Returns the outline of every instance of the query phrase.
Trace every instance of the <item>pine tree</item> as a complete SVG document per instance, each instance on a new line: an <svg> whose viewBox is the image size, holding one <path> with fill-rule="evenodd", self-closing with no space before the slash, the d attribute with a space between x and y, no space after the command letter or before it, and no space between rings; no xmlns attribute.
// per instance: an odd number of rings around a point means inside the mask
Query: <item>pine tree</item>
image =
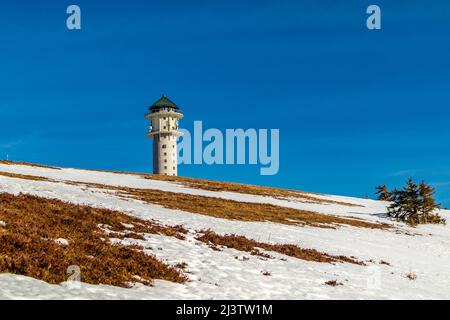
<svg viewBox="0 0 450 320"><path fill-rule="evenodd" d="M420 211L420 223L444 223L443 219L436 214L432 214L435 210L440 208L440 204L436 204L434 197L435 189L431 186L427 184L422 180L419 186L419 195L421 200Z"/></svg>
<svg viewBox="0 0 450 320"><path fill-rule="evenodd" d="M391 204L388 208L388 213L390 216L399 220L404 221L412 225L416 225L422 223L445 223L445 220L438 215L433 213L436 209L440 208L440 205L436 203L433 196L435 191L434 188L428 185L423 181L418 185L413 182L412 178L409 178L406 183L406 186L400 190L395 189L390 193L391 199L390 197Z"/></svg>
<svg viewBox="0 0 450 320"><path fill-rule="evenodd" d="M389 201L393 200L392 199L392 196L390 192L388 191L388 187L385 185L380 185L382 186L377 186L375 189L377 190L376 194L378 195L378 200Z"/></svg>
<svg viewBox="0 0 450 320"><path fill-rule="evenodd" d="M413 182L412 178L409 178L406 183L406 187L402 191L401 203L402 207L402 214L403 212L402 218L410 224L415 225L420 222L419 215L421 204L419 189L418 185Z"/></svg>
<svg viewBox="0 0 450 320"><path fill-rule="evenodd" d="M414 191L413 186L409 186L402 189L403 190L394 189L391 193L391 199L392 203L388 208L388 214L392 217L402 221L406 221L410 215L414 213L413 204L415 196L413 195Z"/></svg>

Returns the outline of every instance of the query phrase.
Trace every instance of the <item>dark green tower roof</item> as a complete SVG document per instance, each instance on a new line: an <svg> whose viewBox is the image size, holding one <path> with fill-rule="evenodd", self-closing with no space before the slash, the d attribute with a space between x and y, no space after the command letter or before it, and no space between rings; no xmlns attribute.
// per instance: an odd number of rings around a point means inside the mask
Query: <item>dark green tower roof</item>
<svg viewBox="0 0 450 320"><path fill-rule="evenodd" d="M155 102L150 106L150 110L152 110L152 111L164 108L172 108L178 110L179 108L177 105L164 95L162 95L162 97Z"/></svg>

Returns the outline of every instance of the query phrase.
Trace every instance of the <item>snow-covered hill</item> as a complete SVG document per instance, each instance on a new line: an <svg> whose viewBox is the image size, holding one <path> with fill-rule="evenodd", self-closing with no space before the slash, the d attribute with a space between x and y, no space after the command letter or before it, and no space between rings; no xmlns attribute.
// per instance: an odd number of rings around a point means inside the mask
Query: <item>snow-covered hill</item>
<svg viewBox="0 0 450 320"><path fill-rule="evenodd" d="M151 220L165 226L182 226L188 231L183 239L162 234L146 234L140 239L126 238L109 240L119 242L124 245L137 244L143 247L145 252L172 266L185 262L181 272L189 279L183 284L162 280L155 280L152 286L137 283L130 288L82 283L76 285L72 283L52 284L22 275L0 274L0 299L29 298L59 299L64 298L110 299L115 298L138 299L376 299L395 299L450 298L450 225L427 225L414 228L392 221L385 216L386 202L346 197L303 193L298 196L280 196L275 190L273 196L266 196L267 192L246 194L241 191L222 191L181 181L153 179L142 175L55 168L8 163L0 163L0 192L17 195L21 193L51 199L56 199L75 204L118 211L142 220ZM268 245L295 245L300 248L313 249L331 256L341 256L360 261L361 264L342 262L316 262L264 248L258 249L271 257L219 245L215 246L198 240L200 231L207 229L219 235L235 234ZM297 213L308 214L325 225L297 223ZM254 215L240 216L235 202L242 202L242 210L255 210ZM8 231L8 221L0 221L0 233ZM71 246L71 239L57 239L60 245ZM443 210L439 213L450 222L450 212ZM192 204L195 200L198 196L198 211ZM168 200L162 197L163 193L170 195ZM205 207L204 203L211 203L211 208ZM288 216L283 219L284 207ZM164 201L170 201L170 205L164 205ZM157 192L149 194L144 190Z"/></svg>

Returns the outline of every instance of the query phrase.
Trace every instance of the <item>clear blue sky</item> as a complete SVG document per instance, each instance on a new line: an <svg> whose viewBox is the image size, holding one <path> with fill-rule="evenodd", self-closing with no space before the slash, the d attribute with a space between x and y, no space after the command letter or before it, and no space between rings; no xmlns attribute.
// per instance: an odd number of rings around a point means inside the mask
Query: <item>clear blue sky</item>
<svg viewBox="0 0 450 320"><path fill-rule="evenodd" d="M358 196L373 195L373 186L384 183L398 187L408 176L429 181L437 187L439 200L450 206L450 1L132 1L3 1L0 7L0 158L49 164L61 166L146 172L151 170L151 141L144 137L148 123L143 116L148 106L164 92L182 108L186 115L181 126L190 129L194 120L203 120L204 127L227 128L279 128L281 137L280 172L275 176L260 176L258 166L180 166L181 175L285 187L309 191ZM65 25L66 9L69 4L79 4L82 10L82 31L68 31ZM382 31L370 31L365 28L366 9L369 4L379 4L382 10Z"/></svg>

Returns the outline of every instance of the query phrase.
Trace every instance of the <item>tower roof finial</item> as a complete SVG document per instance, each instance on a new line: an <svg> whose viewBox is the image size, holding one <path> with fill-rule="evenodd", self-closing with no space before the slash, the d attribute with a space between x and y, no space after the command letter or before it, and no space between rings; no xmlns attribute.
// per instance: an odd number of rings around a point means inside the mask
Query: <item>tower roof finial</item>
<svg viewBox="0 0 450 320"><path fill-rule="evenodd" d="M169 99L165 94L162 94L162 97L155 102L150 106L150 110L155 110L163 108L172 108L178 110L179 108L176 104Z"/></svg>

